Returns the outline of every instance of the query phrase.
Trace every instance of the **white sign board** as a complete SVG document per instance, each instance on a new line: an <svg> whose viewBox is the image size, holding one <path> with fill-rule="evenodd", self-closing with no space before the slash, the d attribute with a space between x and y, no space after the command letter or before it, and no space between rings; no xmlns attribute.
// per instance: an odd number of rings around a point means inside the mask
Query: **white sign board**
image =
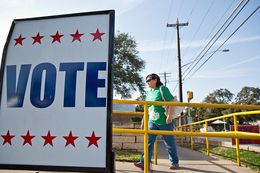
<svg viewBox="0 0 260 173"><path fill-rule="evenodd" d="M75 171L109 172L111 163L111 104L112 100L111 87L111 72L113 51L114 11L107 11L75 14L15 20L12 25L4 52L1 70L1 77L0 132L0 168L17 169L33 169Z"/></svg>

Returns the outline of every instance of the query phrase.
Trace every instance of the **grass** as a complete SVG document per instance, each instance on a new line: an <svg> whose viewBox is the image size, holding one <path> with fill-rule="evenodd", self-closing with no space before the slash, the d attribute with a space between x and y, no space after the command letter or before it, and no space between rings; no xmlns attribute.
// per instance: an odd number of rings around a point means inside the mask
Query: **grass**
<svg viewBox="0 0 260 173"><path fill-rule="evenodd" d="M141 159L140 158L141 153L140 152L130 151L121 151L117 150L116 152L115 150L115 160L118 161L122 161L133 162L137 162Z"/></svg>
<svg viewBox="0 0 260 173"><path fill-rule="evenodd" d="M240 149L240 156L241 164L254 170L258 172L260 172L260 154L256 152L252 151L249 151ZM236 157L236 150L235 148L221 147L210 146L210 153L222 157L220 158L231 160L235 162L236 162L237 158ZM206 154L205 149L205 145L197 145L193 148L196 150Z"/></svg>

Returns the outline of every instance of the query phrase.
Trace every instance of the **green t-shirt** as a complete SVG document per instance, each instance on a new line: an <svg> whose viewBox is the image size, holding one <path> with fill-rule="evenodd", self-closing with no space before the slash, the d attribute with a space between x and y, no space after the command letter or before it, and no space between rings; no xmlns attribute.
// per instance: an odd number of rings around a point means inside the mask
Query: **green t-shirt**
<svg viewBox="0 0 260 173"><path fill-rule="evenodd" d="M162 106L158 106L150 105L148 107L149 117L149 121L151 121L156 124L161 125L167 124L166 123L166 119L165 110ZM160 87L162 87L162 90L165 101L170 101L174 99L174 98L167 87L165 86L160 86L153 89L152 89L148 92L146 97L146 101L164 101L161 95L160 91Z"/></svg>

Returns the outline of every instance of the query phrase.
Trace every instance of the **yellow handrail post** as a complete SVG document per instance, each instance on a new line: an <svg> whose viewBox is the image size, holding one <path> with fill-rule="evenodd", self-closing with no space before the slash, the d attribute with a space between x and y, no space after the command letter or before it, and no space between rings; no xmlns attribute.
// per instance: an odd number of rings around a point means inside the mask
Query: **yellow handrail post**
<svg viewBox="0 0 260 173"><path fill-rule="evenodd" d="M154 164L157 165L157 157L158 159L157 155L158 156L157 152L158 150L157 151L158 147L158 142L157 137L154 144Z"/></svg>
<svg viewBox="0 0 260 173"><path fill-rule="evenodd" d="M148 173L149 169L148 171L149 167L148 169L149 166L148 159L149 161L148 156L148 105L146 104L144 104L144 173Z"/></svg>
<svg viewBox="0 0 260 173"><path fill-rule="evenodd" d="M181 144L182 148L184 145L183 140L183 136L181 136ZM183 132L183 127L181 127L181 132Z"/></svg>
<svg viewBox="0 0 260 173"><path fill-rule="evenodd" d="M193 136L190 137L191 143L191 149L194 150L194 145ZM193 127L194 126L190 125L190 132L193 132Z"/></svg>
<svg viewBox="0 0 260 173"><path fill-rule="evenodd" d="M236 145L236 149L237 163L238 166L241 166L240 157L239 141L239 138L235 138ZM234 115L234 131L236 134L238 130L237 117L238 116Z"/></svg>
<svg viewBox="0 0 260 173"><path fill-rule="evenodd" d="M206 138L206 152L209 157L209 141L207 136ZM208 120L207 122L206 120L205 125L206 132L208 132Z"/></svg>

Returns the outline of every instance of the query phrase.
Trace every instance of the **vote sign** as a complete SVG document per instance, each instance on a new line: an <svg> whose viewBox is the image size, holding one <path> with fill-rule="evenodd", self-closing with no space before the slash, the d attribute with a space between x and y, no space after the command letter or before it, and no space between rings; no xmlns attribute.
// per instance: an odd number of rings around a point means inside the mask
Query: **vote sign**
<svg viewBox="0 0 260 173"><path fill-rule="evenodd" d="M1 67L1 80L0 129L0 169L27 169L50 170L106 172L111 171L111 104L112 100L111 83L111 72L113 52L114 11L95 12L14 20L9 33L3 56Z"/></svg>

